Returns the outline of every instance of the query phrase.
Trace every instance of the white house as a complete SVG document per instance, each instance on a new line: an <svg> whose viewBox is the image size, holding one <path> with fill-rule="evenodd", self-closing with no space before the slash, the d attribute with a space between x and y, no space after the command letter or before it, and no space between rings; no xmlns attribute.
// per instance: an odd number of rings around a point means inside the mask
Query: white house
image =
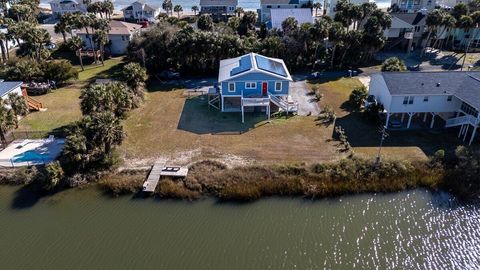
<svg viewBox="0 0 480 270"><path fill-rule="evenodd" d="M86 13L87 11L87 6L89 2L94 2L96 1L80 0L54 0L50 2L51 10L54 17L58 17L66 13L76 13L74 12Z"/></svg>
<svg viewBox="0 0 480 270"><path fill-rule="evenodd" d="M299 25L303 23L313 23L312 10L309 8L302 8L298 9L271 9L271 20L267 23L267 27L271 29L272 28L282 29L282 24L287 18L292 17L298 21Z"/></svg>
<svg viewBox="0 0 480 270"><path fill-rule="evenodd" d="M126 8L122 9L124 18L127 21L131 21L140 22L145 21L154 22L159 14L160 12L160 8L156 6L148 4L143 0L139 0L134 2Z"/></svg>
<svg viewBox="0 0 480 270"><path fill-rule="evenodd" d="M298 9L304 7L306 7L309 3L313 3L313 0L261 0L260 3L260 7L261 5L259 12L260 12L259 16L261 22L266 23L270 21L271 19L271 11L275 9Z"/></svg>
<svg viewBox="0 0 480 270"><path fill-rule="evenodd" d="M235 10L238 4L238 0L200 0L200 13L203 14L211 14L215 15L230 14L230 15L235 13Z"/></svg>
<svg viewBox="0 0 480 270"><path fill-rule="evenodd" d="M390 4L396 4L402 12L415 13L424 10L428 11L432 10L437 6L437 2L441 2L442 1L432 0L392 0Z"/></svg>
<svg viewBox="0 0 480 270"><path fill-rule="evenodd" d="M455 127L460 127L459 136L466 140L470 128L470 145L474 139L480 120L480 72L443 71L441 72L388 72L372 75L369 88L370 99L375 98L377 102L383 105L386 118L386 128L395 119L400 119L402 124L406 121L407 130L415 120L419 125L426 125L433 128L436 121L446 128Z"/></svg>
<svg viewBox="0 0 480 270"><path fill-rule="evenodd" d="M112 20L109 24L110 29L108 33L109 44L108 47L112 55L119 55L127 53L127 48L130 41L135 34L139 32L142 26L138 24L129 23L121 21ZM91 29L89 30L90 36L88 36L84 28L77 30L77 35L84 41L84 45L86 49L92 49L90 38L92 38L92 33L95 32Z"/></svg>
<svg viewBox="0 0 480 270"><path fill-rule="evenodd" d="M5 100L8 96L10 93L14 93L18 95L22 95L21 85L22 87L23 82L19 81L6 81L0 80L0 97Z"/></svg>

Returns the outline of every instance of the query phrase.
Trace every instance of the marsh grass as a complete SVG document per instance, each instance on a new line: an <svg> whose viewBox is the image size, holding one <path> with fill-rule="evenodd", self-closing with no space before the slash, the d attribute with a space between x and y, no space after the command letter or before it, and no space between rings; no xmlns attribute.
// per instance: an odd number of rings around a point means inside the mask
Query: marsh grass
<svg viewBox="0 0 480 270"><path fill-rule="evenodd" d="M302 164L265 166L248 166L228 168L220 162L207 160L193 164L190 168L189 175L184 179L162 179L159 183L155 192L160 198L172 198L192 200L205 196L212 196L222 200L250 201L269 196L299 196L309 198L319 198L373 192L395 192L420 187L435 189L439 188L444 178L444 172L442 168L433 166L428 162L421 162L411 163L407 161L385 161L376 167L371 161L354 157L333 163L325 163L309 165ZM102 182L103 186L111 192L119 194L138 191L141 186L141 179L145 179L145 173L143 177L135 176L113 176Z"/></svg>

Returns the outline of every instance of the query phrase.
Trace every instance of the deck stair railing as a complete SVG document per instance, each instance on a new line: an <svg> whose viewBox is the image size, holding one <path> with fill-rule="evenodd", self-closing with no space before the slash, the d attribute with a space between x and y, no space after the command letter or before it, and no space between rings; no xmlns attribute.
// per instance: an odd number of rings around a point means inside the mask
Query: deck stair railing
<svg viewBox="0 0 480 270"><path fill-rule="evenodd" d="M298 111L298 103L296 102L289 102L285 100L273 95L274 94L269 94L270 100L281 109L284 111L289 112L294 112Z"/></svg>
<svg viewBox="0 0 480 270"><path fill-rule="evenodd" d="M447 119L446 122L445 127L452 127L467 124L474 125L472 126L478 125L478 123L477 118L471 115L466 115L464 116Z"/></svg>

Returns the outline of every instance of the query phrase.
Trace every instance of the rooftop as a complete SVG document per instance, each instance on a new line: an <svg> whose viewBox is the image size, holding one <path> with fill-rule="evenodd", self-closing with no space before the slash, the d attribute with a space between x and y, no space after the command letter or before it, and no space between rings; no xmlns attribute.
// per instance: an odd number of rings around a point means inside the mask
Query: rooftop
<svg viewBox="0 0 480 270"><path fill-rule="evenodd" d="M110 29L109 31L109 35L128 35L132 33L132 32L141 28L142 26L138 24L129 23L121 21L112 20L109 24ZM84 28L82 28L77 31L77 34L86 34L86 32ZM94 32L91 28L90 30L90 35Z"/></svg>
<svg viewBox="0 0 480 270"><path fill-rule="evenodd" d="M476 71L439 71L437 72L387 72L381 73L391 95L453 95L475 107L480 109L480 72Z"/></svg>
<svg viewBox="0 0 480 270"><path fill-rule="evenodd" d="M234 58L229 59L225 59L220 61L219 75L218 81L221 82L229 79L234 78L246 73L254 71L267 74L286 80L292 80L287 68L283 60L279 59L266 57L255 53L251 53L246 55Z"/></svg>
<svg viewBox="0 0 480 270"><path fill-rule="evenodd" d="M0 97L2 97L6 95L13 90L23 84L23 82L19 81L0 81Z"/></svg>
<svg viewBox="0 0 480 270"><path fill-rule="evenodd" d="M299 0L262 0L260 1L261 5L265 5L286 4L299 4Z"/></svg>
<svg viewBox="0 0 480 270"><path fill-rule="evenodd" d="M414 26L419 25L424 25L426 22L426 15L421 13L392 13L391 15L409 24Z"/></svg>

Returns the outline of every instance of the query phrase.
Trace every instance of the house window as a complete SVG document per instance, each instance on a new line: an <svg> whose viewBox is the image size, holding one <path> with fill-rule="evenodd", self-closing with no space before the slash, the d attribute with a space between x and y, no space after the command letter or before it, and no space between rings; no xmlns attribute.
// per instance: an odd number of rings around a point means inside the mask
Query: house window
<svg viewBox="0 0 480 270"><path fill-rule="evenodd" d="M272 6L271 5L267 5L267 7L269 10Z"/></svg>
<svg viewBox="0 0 480 270"><path fill-rule="evenodd" d="M429 100L429 96L425 96L423 100L424 102L428 102Z"/></svg>
<svg viewBox="0 0 480 270"><path fill-rule="evenodd" d="M275 91L282 91L282 82L275 82Z"/></svg>
<svg viewBox="0 0 480 270"><path fill-rule="evenodd" d="M245 89L256 89L257 87L256 82L246 82L245 85Z"/></svg>
<svg viewBox="0 0 480 270"><path fill-rule="evenodd" d="M452 101L453 97L454 96L450 95L447 97L447 101L450 101L448 102Z"/></svg>
<svg viewBox="0 0 480 270"><path fill-rule="evenodd" d="M233 82L229 82L228 85L228 92L235 92L235 83Z"/></svg>
<svg viewBox="0 0 480 270"><path fill-rule="evenodd" d="M403 102L404 105L411 104L413 104L414 100L414 97L412 96L405 96Z"/></svg>

